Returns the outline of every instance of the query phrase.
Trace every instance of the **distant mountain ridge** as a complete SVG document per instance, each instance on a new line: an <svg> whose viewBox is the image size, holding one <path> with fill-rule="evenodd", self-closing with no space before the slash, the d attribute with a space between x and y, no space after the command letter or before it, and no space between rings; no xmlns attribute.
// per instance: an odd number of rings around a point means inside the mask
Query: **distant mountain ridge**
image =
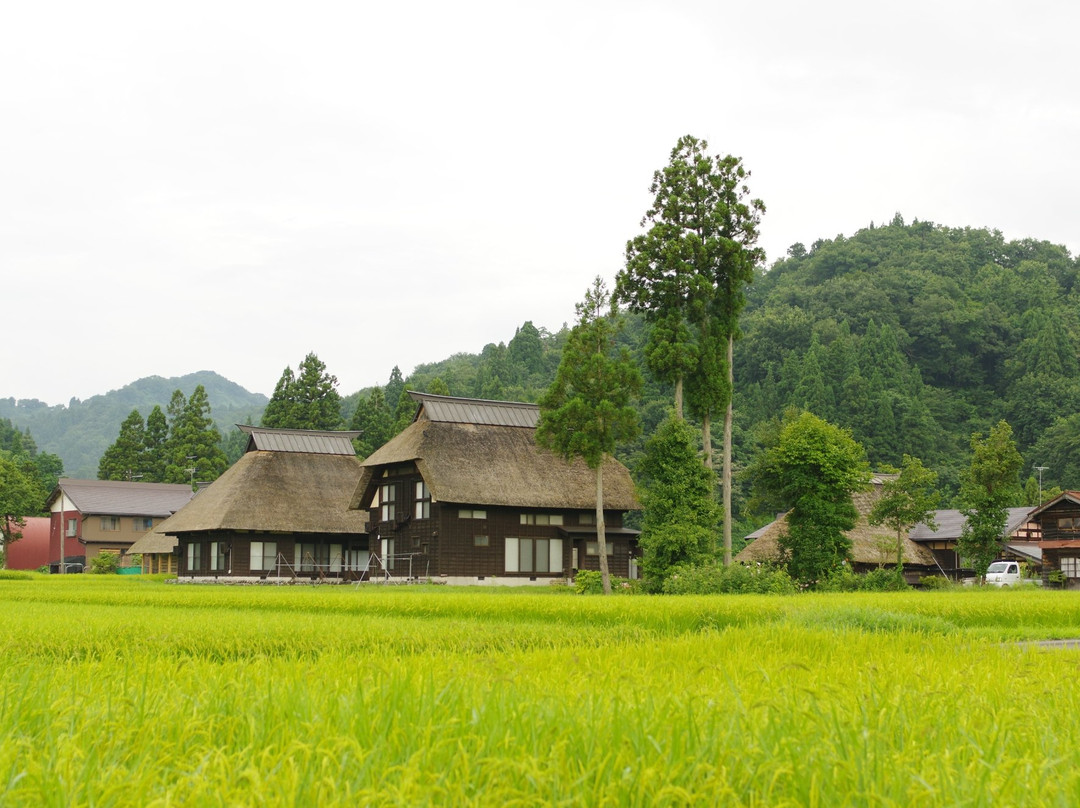
<svg viewBox="0 0 1080 808"><path fill-rule="evenodd" d="M140 379L121 388L83 400L74 399L67 405L50 406L35 399L0 398L0 418L7 418L20 430L29 430L39 450L59 455L63 461L65 476L80 478L96 478L99 459L106 448L116 440L121 423L134 408L145 418L157 404L164 410L176 389L188 397L200 383L205 388L211 407L211 416L224 436L237 423L258 423L269 399L264 394L251 392L213 371L201 371L178 377L152 376Z"/></svg>

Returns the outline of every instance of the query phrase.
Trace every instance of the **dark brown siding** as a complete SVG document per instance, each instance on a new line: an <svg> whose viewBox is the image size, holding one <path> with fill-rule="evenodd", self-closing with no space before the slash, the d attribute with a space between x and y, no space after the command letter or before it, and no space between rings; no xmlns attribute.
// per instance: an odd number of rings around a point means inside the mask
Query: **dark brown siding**
<svg viewBox="0 0 1080 808"><path fill-rule="evenodd" d="M1080 521L1080 506L1066 500L1063 501L1041 513L1039 519L1041 526L1041 533L1043 541L1062 540L1080 540L1080 524L1074 527L1059 527L1059 519L1074 519Z"/></svg>
<svg viewBox="0 0 1080 808"><path fill-rule="evenodd" d="M296 544L300 542L320 545L324 551L328 545L341 545L346 560L350 549L358 552L360 558L366 558L367 542L365 537L360 536L269 534L239 534L226 531L196 536L181 536L178 543L179 557L179 576L248 577L278 577L280 571L281 577L317 577L329 575L333 577L353 577L350 571L345 569L332 573L325 569L302 570L295 562ZM274 561L269 570L251 568L251 548L253 542L275 542ZM215 541L225 544L227 552L223 570L211 570L210 546ZM188 569L188 546L195 542L201 546L201 559L197 569ZM280 569L277 562L280 556L281 560Z"/></svg>

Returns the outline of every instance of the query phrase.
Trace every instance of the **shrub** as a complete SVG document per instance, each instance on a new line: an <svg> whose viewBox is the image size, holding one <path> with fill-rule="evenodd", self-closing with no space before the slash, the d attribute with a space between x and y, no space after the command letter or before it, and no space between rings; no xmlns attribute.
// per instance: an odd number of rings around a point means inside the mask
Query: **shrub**
<svg viewBox="0 0 1080 808"><path fill-rule="evenodd" d="M103 552L91 559L90 566L90 572L94 574L115 574L119 566L119 556L115 553L107 552Z"/></svg>
<svg viewBox="0 0 1080 808"><path fill-rule="evenodd" d="M895 568L878 568L861 575L856 573L846 565L832 571L824 580L819 581L816 588L820 591L839 592L872 591L904 591L909 588L902 576Z"/></svg>
<svg viewBox="0 0 1080 808"><path fill-rule="evenodd" d="M919 583L922 588L926 589L937 590L948 589L953 585L951 581L943 576L937 575L927 575L920 578Z"/></svg>
<svg viewBox="0 0 1080 808"><path fill-rule="evenodd" d="M726 567L714 562L697 565L680 565L673 568L670 576L663 582L662 591L666 594L789 594L798 591L798 586L784 569L766 565L748 566L736 564Z"/></svg>
<svg viewBox="0 0 1080 808"><path fill-rule="evenodd" d="M578 570L574 579L574 591L579 594L603 594L601 572L593 570ZM612 576L611 581L612 593L633 594L641 591L640 582Z"/></svg>

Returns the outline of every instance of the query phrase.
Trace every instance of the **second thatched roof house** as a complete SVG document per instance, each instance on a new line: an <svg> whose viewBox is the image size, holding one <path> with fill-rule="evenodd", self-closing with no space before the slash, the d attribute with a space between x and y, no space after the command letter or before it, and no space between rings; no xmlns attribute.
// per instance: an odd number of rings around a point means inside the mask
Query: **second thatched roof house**
<svg viewBox="0 0 1080 808"><path fill-rule="evenodd" d="M536 444L535 434L540 412L535 404L479 400L409 392L419 405L412 424L366 459L350 505L370 518L371 547L385 571L395 576L430 577L460 584L540 584L572 576L577 569L599 569L595 516L595 474L583 461L567 462ZM620 463L608 458L604 467L604 511L609 564L613 576L637 576L637 532L622 527L623 512L640 508L628 470Z"/></svg>
<svg viewBox="0 0 1080 808"><path fill-rule="evenodd" d="M896 557L896 533L886 526L870 526L868 516L881 493L882 485L890 476L878 474L871 477L871 489L853 494L853 503L858 513L857 525L845 534L852 540L851 562L855 572L864 572L883 566L895 567ZM782 559L778 540L787 530L786 516L782 515L773 522L748 537L752 540L734 559L740 562L774 562ZM910 583L916 583L921 576L943 572L938 566L933 553L926 547L906 536L901 541L904 573Z"/></svg>
<svg viewBox="0 0 1080 808"><path fill-rule="evenodd" d="M347 507L362 471L350 440L359 433L238 427L249 435L247 452L230 468L148 536L146 548L133 547L133 551L160 553L168 541L165 537L174 537L181 578L229 577L240 578L292 577L296 575L341 578L355 577L367 569L368 549L366 515Z"/></svg>

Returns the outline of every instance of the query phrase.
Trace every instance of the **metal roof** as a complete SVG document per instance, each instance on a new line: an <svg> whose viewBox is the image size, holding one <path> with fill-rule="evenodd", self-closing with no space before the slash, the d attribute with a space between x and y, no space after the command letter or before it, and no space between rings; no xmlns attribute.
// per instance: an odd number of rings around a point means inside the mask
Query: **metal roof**
<svg viewBox="0 0 1080 808"><path fill-rule="evenodd" d="M105 515L125 515L166 517L183 507L193 496L191 485L61 478L49 499L49 506L63 493L82 514Z"/></svg>
<svg viewBox="0 0 1080 808"><path fill-rule="evenodd" d="M409 395L420 404L415 420L428 420L438 422L531 428L536 428L539 418L539 407L535 404L441 396L409 391Z"/></svg>
<svg viewBox="0 0 1080 808"><path fill-rule="evenodd" d="M329 431L290 429L275 429L236 424L238 428L249 436L247 451L255 450L315 454L344 455L356 455L352 440L362 434L357 431Z"/></svg>
<svg viewBox="0 0 1080 808"><path fill-rule="evenodd" d="M933 517L937 525L936 530L931 530L925 523L920 523L913 527L909 533L909 538L915 541L924 541L956 539L960 537L966 519L960 510L954 509L936 510ZM1025 507L1008 509L1006 525L1003 535L1009 537L1028 522L1032 509Z"/></svg>

